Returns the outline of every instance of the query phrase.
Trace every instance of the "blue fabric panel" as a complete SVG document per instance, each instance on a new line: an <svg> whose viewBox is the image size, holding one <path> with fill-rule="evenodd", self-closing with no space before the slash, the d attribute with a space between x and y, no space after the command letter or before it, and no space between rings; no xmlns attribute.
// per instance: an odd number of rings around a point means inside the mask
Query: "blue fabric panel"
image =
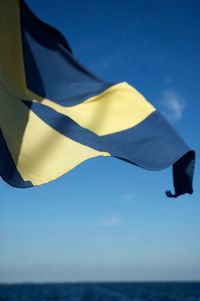
<svg viewBox="0 0 200 301"><path fill-rule="evenodd" d="M158 111L155 111L142 122L136 126L127 130L103 137L106 141L109 140L109 143L115 146L121 154L119 157L126 160L130 161L143 168L153 170L160 170L165 168L173 164L181 157L190 150L185 143L173 128L168 122Z"/></svg>
<svg viewBox="0 0 200 301"><path fill-rule="evenodd" d="M21 26L23 49L24 62L25 68L26 80L28 88L42 97L50 99L65 106L75 105L90 97L98 94L111 86L111 85L98 78L79 63L72 54L70 46L60 32L37 18L28 7L24 1L20 1L21 19Z"/></svg>
<svg viewBox="0 0 200 301"><path fill-rule="evenodd" d="M0 131L0 175L3 179L5 181L12 186L20 188L27 188L33 186L31 182L29 181L24 181L16 168L15 164L11 156L6 144L3 136L1 130Z"/></svg>
<svg viewBox="0 0 200 301"><path fill-rule="evenodd" d="M24 101L24 104L46 123L58 132L67 137L75 141L100 151L106 151L108 150L114 152L111 145L106 145L106 142L103 141L102 138L89 130L80 126L70 118L62 114L58 113L51 108L43 105L39 103L28 101Z"/></svg>
<svg viewBox="0 0 200 301"><path fill-rule="evenodd" d="M152 170L160 170L169 166L176 162L182 156L189 151L188 147L170 125L159 112L156 111L142 122L136 126L127 130L104 136L99 136L87 129L83 128L71 119L57 112L50 108L39 103L24 101L25 104L46 123L60 133L78 142L100 151L104 151L108 152L113 156L126 160L141 167Z"/></svg>

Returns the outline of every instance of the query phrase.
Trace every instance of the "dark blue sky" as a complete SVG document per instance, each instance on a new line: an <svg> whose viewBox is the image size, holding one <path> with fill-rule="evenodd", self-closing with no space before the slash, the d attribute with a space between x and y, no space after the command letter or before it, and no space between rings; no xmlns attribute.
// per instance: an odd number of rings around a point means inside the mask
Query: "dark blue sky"
<svg viewBox="0 0 200 301"><path fill-rule="evenodd" d="M167 199L164 194L165 189L172 187L171 169L160 172L151 172L140 169L115 159L98 158L88 161L58 180L41 187L25 190L17 190L0 181L1 196L0 203L0 281L59 281L94 280L200 280L200 220L199 183L200 177L198 159L194 183L195 193L191 196L183 196L176 200ZM61 30L68 40L75 54L83 63L100 76L110 82L127 81L137 89L166 116L189 145L198 152L200 148L199 135L200 126L199 117L200 107L199 94L200 46L200 1L194 0L130 1L78 1L28 0L29 5L40 18Z"/></svg>

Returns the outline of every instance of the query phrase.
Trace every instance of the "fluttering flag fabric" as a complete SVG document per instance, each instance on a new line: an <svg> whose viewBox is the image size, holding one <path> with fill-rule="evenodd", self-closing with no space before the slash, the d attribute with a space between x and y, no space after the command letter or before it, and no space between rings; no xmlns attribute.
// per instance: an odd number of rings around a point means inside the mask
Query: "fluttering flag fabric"
<svg viewBox="0 0 200 301"><path fill-rule="evenodd" d="M0 143L0 174L3 179L12 186L24 188L43 184L53 180L69 171L86 160L100 156L119 158L140 167L151 170L160 170L173 165L173 170L175 193L167 192L167 196L174 197L186 193L192 193L192 182L195 154L185 143L168 122L142 95L126 82L111 84L100 79L84 67L75 57L68 43L61 33L36 17L23 0L0 0Z"/></svg>

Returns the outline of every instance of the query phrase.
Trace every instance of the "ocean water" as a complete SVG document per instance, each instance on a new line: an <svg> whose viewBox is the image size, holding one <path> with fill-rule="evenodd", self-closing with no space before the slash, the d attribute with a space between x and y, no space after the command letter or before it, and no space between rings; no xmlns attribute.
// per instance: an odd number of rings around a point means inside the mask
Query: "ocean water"
<svg viewBox="0 0 200 301"><path fill-rule="evenodd" d="M145 282L147 283L125 282L122 283L118 282L111 283L76 283L36 284L0 284L0 301L200 301L200 282L172 282L174 283L166 282L155 283Z"/></svg>

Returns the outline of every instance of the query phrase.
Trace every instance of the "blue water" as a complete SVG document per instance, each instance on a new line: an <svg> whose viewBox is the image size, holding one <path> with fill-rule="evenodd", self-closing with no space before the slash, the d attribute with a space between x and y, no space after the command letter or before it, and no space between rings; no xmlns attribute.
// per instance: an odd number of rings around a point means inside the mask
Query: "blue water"
<svg viewBox="0 0 200 301"><path fill-rule="evenodd" d="M167 282L157 283L119 283L76 283L72 284L68 283L56 284L15 284L10 285L0 284L0 301L67 301L140 301L200 301L200 282L187 282L171 283Z"/></svg>

